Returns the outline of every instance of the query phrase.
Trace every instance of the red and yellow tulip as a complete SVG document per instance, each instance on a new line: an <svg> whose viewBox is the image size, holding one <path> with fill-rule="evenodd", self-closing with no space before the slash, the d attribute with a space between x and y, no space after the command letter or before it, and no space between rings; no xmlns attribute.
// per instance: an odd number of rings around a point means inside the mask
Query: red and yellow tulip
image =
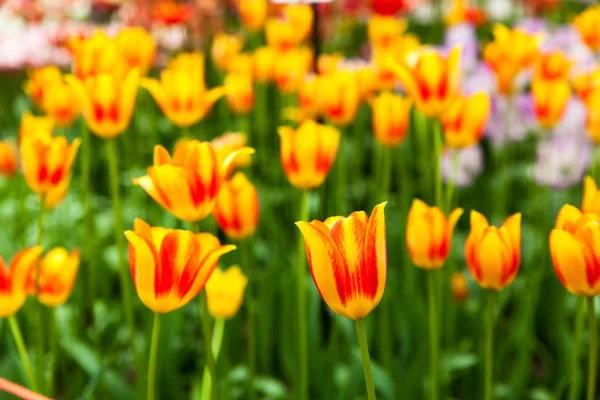
<svg viewBox="0 0 600 400"><path fill-rule="evenodd" d="M55 66L48 66L36 69L29 73L29 78L25 84L24 91L34 104L41 108L44 102L44 100L50 88L56 83L62 81L62 75L60 69Z"/></svg>
<svg viewBox="0 0 600 400"><path fill-rule="evenodd" d="M591 213L600 215L600 192L594 180L591 176L586 176L584 179L584 186L581 210L584 214L591 214Z"/></svg>
<svg viewBox="0 0 600 400"><path fill-rule="evenodd" d="M129 27L121 30L115 38L116 45L123 60L126 69L132 69L136 68L140 70L141 75L145 75L152 66L153 66L156 54L156 45L153 38L144 28L138 26L136 27Z"/></svg>
<svg viewBox="0 0 600 400"><path fill-rule="evenodd" d="M485 22L487 18L487 16L484 10L478 7L467 4L465 0L453 0L450 12L446 15L445 20L446 24L450 26L466 23L475 25L479 25Z"/></svg>
<svg viewBox="0 0 600 400"><path fill-rule="evenodd" d="M234 317L239 310L242 304L245 290L248 280L238 265L231 267L224 271L218 268L214 270L206 284L206 291L208 310L212 317L216 319L229 319Z"/></svg>
<svg viewBox="0 0 600 400"><path fill-rule="evenodd" d="M598 87L589 95L585 104L587 109L586 127L588 135L592 141L596 144L600 144L600 87Z"/></svg>
<svg viewBox="0 0 600 400"><path fill-rule="evenodd" d="M398 19L393 16L384 16L376 14L373 14L368 21L367 29L368 39L373 46L379 49L385 49L391 47L393 44L394 40L403 35L406 29L407 25L404 20Z"/></svg>
<svg viewBox="0 0 600 400"><path fill-rule="evenodd" d="M36 116L26 111L22 116L18 136L18 141L19 143L26 138L40 135L50 137L53 133L55 122L51 117L45 116Z"/></svg>
<svg viewBox="0 0 600 400"><path fill-rule="evenodd" d="M596 5L588 8L573 19L573 24L579 33L583 41L591 51L596 51L600 50L600 6Z"/></svg>
<svg viewBox="0 0 600 400"><path fill-rule="evenodd" d="M23 305L27 297L26 286L29 274L34 269L37 262L42 251L42 247L38 246L22 250L15 254L8 267L2 257L0 257L0 317L5 318L15 314Z"/></svg>
<svg viewBox="0 0 600 400"><path fill-rule="evenodd" d="M219 71L226 71L233 57L240 52L243 46L243 39L239 36L226 34L221 31L214 36L211 49L211 59Z"/></svg>
<svg viewBox="0 0 600 400"><path fill-rule="evenodd" d="M311 51L304 48L297 48L278 55L277 62L274 63L273 78L279 90L285 94L291 94L296 92L304 80L311 67L313 56Z"/></svg>
<svg viewBox="0 0 600 400"><path fill-rule="evenodd" d="M553 80L551 81L538 79L534 79L531 86L531 90L533 99L535 113L540 125L546 129L550 129L556 125L561 119L567 106L571 93L570 86L566 80Z"/></svg>
<svg viewBox="0 0 600 400"><path fill-rule="evenodd" d="M112 74L117 73L122 74L124 71L123 65L124 61L120 54L115 40L108 37L103 31L98 31L89 38L75 37L69 41L69 47L73 55L73 74L80 79L84 80L91 76L95 76L99 74Z"/></svg>
<svg viewBox="0 0 600 400"><path fill-rule="evenodd" d="M17 172L18 168L17 156L15 147L12 143L5 141L0 141L0 175L8 177L12 177Z"/></svg>
<svg viewBox="0 0 600 400"><path fill-rule="evenodd" d="M252 110L254 103L254 88L251 75L240 73L230 73L225 77L224 86L227 103L232 111L236 114L247 114Z"/></svg>
<svg viewBox="0 0 600 400"><path fill-rule="evenodd" d="M279 53L285 53L297 47L302 42L302 36L289 21L281 19L270 19L266 22L265 31L266 41L268 46L275 51Z"/></svg>
<svg viewBox="0 0 600 400"><path fill-rule="evenodd" d="M346 126L353 122L357 114L360 101L360 96L357 79L353 73L346 71L339 71L331 74L322 76L319 82L320 88L319 101L323 113L331 122L337 126Z"/></svg>
<svg viewBox="0 0 600 400"><path fill-rule="evenodd" d="M394 147L398 146L403 142L408 130L412 101L399 95L393 94L389 92L383 92L371 102L373 132L378 143L387 147Z"/></svg>
<svg viewBox="0 0 600 400"><path fill-rule="evenodd" d="M42 104L42 108L46 114L54 120L59 127L66 128L70 127L79 116L81 112L81 103L76 90L71 83L64 82L62 79L54 84L45 96Z"/></svg>
<svg viewBox="0 0 600 400"><path fill-rule="evenodd" d="M600 68L596 68L588 72L579 74L572 78L571 82L573 90L582 101L587 104L591 95L600 88Z"/></svg>
<svg viewBox="0 0 600 400"><path fill-rule="evenodd" d="M252 68L253 76L258 82L265 83L270 82L273 78L274 71L277 55L277 54L272 48L264 46L257 49L252 54Z"/></svg>
<svg viewBox="0 0 600 400"><path fill-rule="evenodd" d="M215 138L210 142L217 155L218 163L224 163L227 158L233 153L246 147L248 140L246 134L239 132L229 132ZM233 161L231 165L231 171L248 166L252 160L251 154L245 154L238 154ZM175 152L177 152L176 148Z"/></svg>
<svg viewBox="0 0 600 400"><path fill-rule="evenodd" d="M260 30L263 28L268 12L268 0L237 0L237 9L245 29L251 32L255 32Z"/></svg>
<svg viewBox="0 0 600 400"><path fill-rule="evenodd" d="M73 289L80 263L80 254L79 250L74 250L70 253L64 248L60 247L53 249L40 259L39 264L39 292L37 296L40 302L49 307L56 307L65 303L71 295ZM30 295L35 296L36 292L35 271L32 269L27 282L27 290Z"/></svg>
<svg viewBox="0 0 600 400"><path fill-rule="evenodd" d="M454 102L450 106L442 116L442 124L445 141L450 147L457 148L462 148L469 147L477 143L483 135L486 126L491 112L491 103L488 93L481 92L468 97L461 96Z"/></svg>
<svg viewBox="0 0 600 400"><path fill-rule="evenodd" d="M541 55L537 63L536 72L536 76L538 79L549 80L565 80L569 78L569 73L572 66L573 62L565 56L563 52L559 51L553 51L542 55Z"/></svg>
<svg viewBox="0 0 600 400"><path fill-rule="evenodd" d="M236 240L243 240L253 235L256 230L259 221L260 207L258 193L257 189L242 172L238 172L228 181L224 182L218 194L215 206L213 211L213 215L219 226L228 238Z"/></svg>

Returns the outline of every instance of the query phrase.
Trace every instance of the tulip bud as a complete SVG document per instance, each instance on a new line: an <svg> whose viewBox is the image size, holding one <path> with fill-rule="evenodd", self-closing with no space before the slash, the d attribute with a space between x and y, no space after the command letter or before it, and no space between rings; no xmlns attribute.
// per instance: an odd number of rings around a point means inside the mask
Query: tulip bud
<svg viewBox="0 0 600 400"><path fill-rule="evenodd" d="M450 282L451 286L451 290L453 298L457 303L462 303L468 299L469 295L469 290L466 277L464 273L460 272L454 272L451 276L451 280Z"/></svg>
<svg viewBox="0 0 600 400"><path fill-rule="evenodd" d="M37 296L40 302L49 307L56 307L65 303L71 295L79 267L80 259L80 254L79 250L73 250L70 254L65 248L55 248L42 257L39 263L39 292ZM32 296L36 295L36 290L35 271L31 270L27 284L27 291Z"/></svg>
<svg viewBox="0 0 600 400"><path fill-rule="evenodd" d="M223 184L218 194L213 214L215 219L227 237L236 240L243 240L254 234L259 221L260 207L258 193L257 189L247 178L242 172L237 172L231 179Z"/></svg>
<svg viewBox="0 0 600 400"><path fill-rule="evenodd" d="M403 141L408 130L410 111L412 105L411 101L398 95L387 92L383 92L377 97L373 101L371 105L372 109L372 116L373 132L378 143L387 147L395 147L400 145Z"/></svg>
<svg viewBox="0 0 600 400"><path fill-rule="evenodd" d="M18 166L17 161L17 157L15 147L13 144L5 141L0 141L0 175L3 175L7 177L12 177L17 171Z"/></svg>

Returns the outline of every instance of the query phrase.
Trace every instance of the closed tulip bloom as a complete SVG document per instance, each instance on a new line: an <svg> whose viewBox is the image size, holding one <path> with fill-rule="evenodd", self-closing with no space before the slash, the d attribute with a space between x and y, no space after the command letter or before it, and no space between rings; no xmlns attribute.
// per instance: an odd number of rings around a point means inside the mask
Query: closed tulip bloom
<svg viewBox="0 0 600 400"><path fill-rule="evenodd" d="M259 31L263 28L268 12L268 4L267 0L239 0L237 3L237 8L241 19L245 29L251 32L255 32Z"/></svg>
<svg viewBox="0 0 600 400"><path fill-rule="evenodd" d="M12 177L16 173L18 168L17 157L15 147L13 144L6 141L0 141L0 175L8 177Z"/></svg>
<svg viewBox="0 0 600 400"><path fill-rule="evenodd" d="M283 10L284 17L290 24L299 37L300 42L308 39L312 31L314 17L312 7L307 4L289 4L284 6L284 12Z"/></svg>
<svg viewBox="0 0 600 400"><path fill-rule="evenodd" d="M597 51L600 49L600 6L596 5L588 8L580 14L574 18L573 24L579 33L583 42L587 45L590 50Z"/></svg>
<svg viewBox="0 0 600 400"><path fill-rule="evenodd" d="M424 49L417 53L412 63L402 62L393 65L393 70L408 94L413 100L417 109L427 116L433 118L439 118L448 108L459 92L461 79L460 58L460 50L455 47L445 59L438 51L432 49Z"/></svg>
<svg viewBox="0 0 600 400"><path fill-rule="evenodd" d="M215 138L210 142L217 155L218 163L224 163L227 158L233 153L239 150L246 148L248 140L246 134L239 132L229 132ZM236 156L231 165L231 170L246 167L252 162L252 154L241 154Z"/></svg>
<svg viewBox="0 0 600 400"><path fill-rule="evenodd" d="M267 45L275 51L279 53L283 53L293 49L301 43L302 39L301 35L289 21L280 19L269 19L266 24L265 31Z"/></svg>
<svg viewBox="0 0 600 400"><path fill-rule="evenodd" d="M564 80L568 79L570 70L573 62L569 59L560 51L553 51L542 55L541 55L537 63L536 71L536 75L539 79L548 80Z"/></svg>
<svg viewBox="0 0 600 400"><path fill-rule="evenodd" d="M98 31L88 39L77 37L70 40L69 47L73 55L73 74L77 77L83 80L91 76L95 76L99 74L111 74L117 71L123 72L123 58L120 56L116 41L108 37L103 31Z"/></svg>
<svg viewBox="0 0 600 400"><path fill-rule="evenodd" d="M586 176L584 179L584 185L583 196L582 200L581 211L586 214L591 213L600 215L600 192L594 180L591 176Z"/></svg>
<svg viewBox="0 0 600 400"><path fill-rule="evenodd" d="M587 104L589 100L591 95L600 87L600 68L594 68L596 69L579 74L572 78L571 82L573 90L582 101Z"/></svg>
<svg viewBox="0 0 600 400"><path fill-rule="evenodd" d="M20 144L20 153L24 177L31 190L42 197L46 208L52 208L58 205L64 198L69 186L72 174L72 168L80 143L80 138L75 139L70 145L65 137L37 136L25 138Z"/></svg>
<svg viewBox="0 0 600 400"><path fill-rule="evenodd" d="M228 238L235 240L243 240L253 235L256 230L259 221L260 207L258 193L257 189L247 178L242 172L238 172L228 181L224 182L218 194L214 210L213 215L219 226Z"/></svg>
<svg viewBox="0 0 600 400"><path fill-rule="evenodd" d="M229 319L234 317L239 310L243 302L244 294L248 279L243 273L239 266L233 266L224 271L216 267L206 284L206 291L208 310L212 317L216 319Z"/></svg>
<svg viewBox="0 0 600 400"><path fill-rule="evenodd" d="M39 264L39 293L38 297L40 302L49 307L56 307L65 303L71 295L73 289L80 263L80 250L74 250L70 253L64 248L61 247L53 249L40 259ZM27 290L30 295L35 296L36 292L35 271L31 270L27 284Z"/></svg>
<svg viewBox="0 0 600 400"><path fill-rule="evenodd" d="M481 92L473 95L467 98L461 96L454 102L450 106L442 116L442 122L445 141L450 147L457 148L462 148L469 147L479 142L483 134L489 118L491 110L491 103L488 93Z"/></svg>
<svg viewBox="0 0 600 400"><path fill-rule="evenodd" d="M312 59L312 54L303 49L293 49L277 56L277 61L274 65L273 78L278 88L282 93L287 94L295 93L304 80L309 70L309 66Z"/></svg>
<svg viewBox="0 0 600 400"><path fill-rule="evenodd" d="M253 76L257 81L262 83L266 83L270 82L273 78L274 68L277 55L275 51L272 48L264 46L257 49L252 54L252 66Z"/></svg>
<svg viewBox="0 0 600 400"><path fill-rule="evenodd" d="M211 49L211 54L212 60L219 71L226 71L230 61L234 56L240 52L243 46L243 41L241 37L233 35L230 35L220 32L214 36Z"/></svg>
<svg viewBox="0 0 600 400"><path fill-rule="evenodd" d="M570 86L566 80L558 80L550 81L534 79L531 88L533 99L535 113L540 125L546 129L554 127L561 119L567 106L571 93Z"/></svg>
<svg viewBox="0 0 600 400"><path fill-rule="evenodd" d="M45 97L42 106L42 108L46 114L54 120L59 127L66 128L70 127L79 116L81 112L81 107L76 90L72 85L61 80L55 83Z"/></svg>
<svg viewBox="0 0 600 400"><path fill-rule="evenodd" d="M121 30L115 38L116 44L127 69L131 69L138 68L141 74L145 75L152 66L153 66L156 54L156 45L153 38L144 28L138 26L136 27L129 27Z"/></svg>
<svg viewBox="0 0 600 400"><path fill-rule="evenodd" d="M335 160L340 142L340 134L338 130L332 127L319 124L311 120L305 120L296 131L290 127L280 127L278 131L281 143L281 160L284 171L290 183L298 189L314 189L322 184Z"/></svg>
<svg viewBox="0 0 600 400"><path fill-rule="evenodd" d="M471 230L465 245L465 257L467 265L472 276L484 289L501 290L512 282L516 276L519 268L521 255L521 214L517 213L507 219L501 227L489 226L485 217L476 211L471 211Z"/></svg>
<svg viewBox="0 0 600 400"><path fill-rule="evenodd" d="M320 102L323 113L332 123L338 126L346 126L353 122L357 114L360 101L360 96L357 79L353 73L345 71L339 71L327 76L323 76L320 81Z"/></svg>
<svg viewBox="0 0 600 400"><path fill-rule="evenodd" d="M24 90L27 95L35 105L41 108L50 87L56 83L62 81L62 75L60 69L55 66L47 66L37 69L36 69L29 73L29 78L25 84Z"/></svg>
<svg viewBox="0 0 600 400"><path fill-rule="evenodd" d="M367 28L368 38L374 47L381 48L387 48L391 46L394 40L402 35L406 29L407 25L405 21L398 19L393 16L385 16L374 14L370 17Z"/></svg>
<svg viewBox="0 0 600 400"><path fill-rule="evenodd" d="M252 148L244 148L232 153L225 161L220 162L217 157L217 153L209 142L202 142L193 139L184 146L179 146L172 159L167 151L160 145L155 146L154 153L154 165L148 168L148 175L133 180L134 183L140 186L158 203L179 219L190 222L195 222L204 218L212 212L216 201L216 197L223 183L228 176L235 158L239 155L254 153Z"/></svg>
<svg viewBox="0 0 600 400"><path fill-rule="evenodd" d="M102 73L89 77L84 81L68 76L68 82L75 88L82 103L82 112L87 125L93 133L104 139L111 139L123 134L129 124L133 113L140 79L139 70L133 69L122 77L115 73Z"/></svg>
<svg viewBox="0 0 600 400"><path fill-rule="evenodd" d="M29 137L40 135L48 137L52 135L55 123L55 122L51 117L47 116L35 116L29 112L25 112L22 116L20 125L19 130L18 138L19 143L26 138Z"/></svg>
<svg viewBox="0 0 600 400"><path fill-rule="evenodd" d="M7 266L3 258L0 256L0 317L5 318L15 314L23 305L27 297L26 288L27 280L30 273L34 268L42 251L42 247L38 246L22 250L13 256L9 266Z"/></svg>
<svg viewBox="0 0 600 400"><path fill-rule="evenodd" d="M454 272L451 276L450 283L452 296L454 300L458 303L462 303L468 299L469 295L469 290L467 280L465 274L462 272Z"/></svg>
<svg viewBox="0 0 600 400"><path fill-rule="evenodd" d="M387 273L386 227L384 211L386 203L381 203L374 208L370 217L363 211L354 212L347 217L331 217L324 221L300 222L296 223L304 238L308 261L315 285L326 304L339 315L355 320L366 317L379 303L384 293Z"/></svg>
<svg viewBox="0 0 600 400"><path fill-rule="evenodd" d="M456 224L463 212L463 208L458 208L452 211L447 218L439 207L430 207L424 202L418 199L414 199L408 215L406 230L406 241L409 254L415 266L427 270L432 270L442 268L450 252L452 235Z"/></svg>
<svg viewBox="0 0 600 400"><path fill-rule="evenodd" d="M158 313L165 313L175 310L184 306L200 293L217 264L221 256L234 250L237 246L231 245L221 245L217 237L207 233L195 234L189 231L152 227L139 218L134 221L134 230L125 232L129 245L129 263L134 285L138 295L143 304L151 310Z"/></svg>
<svg viewBox="0 0 600 400"><path fill-rule="evenodd" d="M387 92L383 92L374 99L371 105L372 111L372 116L373 132L378 143L387 147L394 147L398 146L403 142L408 130L410 113L412 102L408 99L398 95Z"/></svg>
<svg viewBox="0 0 600 400"><path fill-rule="evenodd" d="M229 73L225 78L224 86L225 90L227 103L232 111L236 114L247 114L252 110L254 103L254 89L251 75L236 73Z"/></svg>

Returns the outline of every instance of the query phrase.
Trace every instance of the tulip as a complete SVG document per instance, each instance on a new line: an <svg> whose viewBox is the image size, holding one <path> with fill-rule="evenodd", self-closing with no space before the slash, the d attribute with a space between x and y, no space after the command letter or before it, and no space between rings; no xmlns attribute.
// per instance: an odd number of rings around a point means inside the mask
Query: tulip
<svg viewBox="0 0 600 400"><path fill-rule="evenodd" d="M243 40L238 36L230 35L220 32L214 36L211 49L211 54L212 60L219 71L226 71L230 62L233 57L240 52L243 46Z"/></svg>
<svg viewBox="0 0 600 400"><path fill-rule="evenodd" d="M321 84L322 78L319 76L311 76L306 77L300 86L298 92L298 104L300 112L300 120L316 118L320 113L321 109L321 101L320 97L321 93Z"/></svg>
<svg viewBox="0 0 600 400"><path fill-rule="evenodd" d="M231 74L243 75L251 77L253 73L253 63L252 54L248 53L239 53L234 55L233 55L228 65L227 72Z"/></svg>
<svg viewBox="0 0 600 400"><path fill-rule="evenodd" d="M560 51L554 51L541 55L537 63L536 71L536 75L539 79L546 80L564 80L568 79L570 70L573 62L569 59Z"/></svg>
<svg viewBox="0 0 600 400"><path fill-rule="evenodd" d="M79 250L73 250L70 254L66 249L59 247L51 250L46 256L42 257L39 263L39 292L37 296L40 302L49 307L56 307L64 304L71 295L79 267L80 259L80 254ZM30 295L36 295L36 289L35 274L33 270L27 282L27 290Z"/></svg>
<svg viewBox="0 0 600 400"><path fill-rule="evenodd" d="M242 172L238 172L228 181L224 182L218 194L213 212L213 216L227 237L234 240L243 240L253 235L256 230L259 221L260 207L258 193L256 188L247 178Z"/></svg>
<svg viewBox="0 0 600 400"><path fill-rule="evenodd" d="M195 8L193 3L179 3L174 0L161 0L153 7L152 20L164 25L169 26L188 24L195 14Z"/></svg>
<svg viewBox="0 0 600 400"><path fill-rule="evenodd" d="M226 99L229 106L232 111L237 114L247 114L252 110L254 103L254 89L251 75L235 73L229 73L225 78L224 87L226 95Z"/></svg>
<svg viewBox="0 0 600 400"><path fill-rule="evenodd" d="M584 179L584 188L581 209L582 212L586 214L591 213L600 215L600 192L594 180L591 176L586 176Z"/></svg>
<svg viewBox="0 0 600 400"><path fill-rule="evenodd" d="M301 35L289 21L277 19L269 19L266 24L265 33L267 45L275 51L279 53L287 52L295 48L301 43L302 39Z"/></svg>
<svg viewBox="0 0 600 400"><path fill-rule="evenodd" d="M292 27L298 37L300 42L308 39L312 30L314 15L311 6L307 4L289 4L285 6L283 13L284 17Z"/></svg>
<svg viewBox="0 0 600 400"><path fill-rule="evenodd" d="M334 72L338 70L343 60L343 56L339 53L333 54L322 54L318 56L317 63L317 70L318 74L322 75L326 75Z"/></svg>
<svg viewBox="0 0 600 400"><path fill-rule="evenodd" d="M390 147L394 147L398 146L403 142L408 130L412 102L408 99L388 92L383 92L373 100L371 105L373 130L377 142L383 146Z"/></svg>
<svg viewBox="0 0 600 400"><path fill-rule="evenodd" d="M137 68L143 76L153 65L156 54L156 45L151 35L143 28L139 27L131 27L123 29L118 33L115 39L117 47L123 59L127 69L132 69Z"/></svg>
<svg viewBox="0 0 600 400"><path fill-rule="evenodd" d="M559 80L549 81L538 79L534 79L531 88L536 116L541 126L546 129L550 129L556 125L561 119L563 115L570 98L570 86L566 80Z"/></svg>
<svg viewBox="0 0 600 400"><path fill-rule="evenodd" d="M521 250L521 214L517 213L507 219L501 227L489 226L485 217L476 211L471 211L471 230L465 245L465 256L467 265L472 276L484 289L500 290L512 283L519 269Z"/></svg>
<svg viewBox="0 0 600 400"><path fill-rule="evenodd" d="M3 175L7 177L12 177L16 173L18 168L16 151L14 146L12 143L5 141L0 141L0 175Z"/></svg>
<svg viewBox="0 0 600 400"><path fill-rule="evenodd" d="M590 138L596 144L600 144L600 87L594 90L589 96L586 103L587 111L586 126L587 132Z"/></svg>
<svg viewBox="0 0 600 400"><path fill-rule="evenodd" d="M247 137L245 134L238 132L229 132L231 133L226 133L215 138L210 142L217 155L218 162L222 164L234 152L240 150L246 147L247 143ZM232 170L245 167L251 163L252 159L251 154L238 154L235 158L231 166ZM176 148L175 152L177 152Z"/></svg>
<svg viewBox="0 0 600 400"><path fill-rule="evenodd" d="M123 72L122 64L123 60L119 53L115 39L107 37L103 31L98 31L88 39L77 37L70 40L69 47L73 54L74 63L73 66L73 74L81 80L85 80L86 78L100 74L112 74L116 72Z"/></svg>
<svg viewBox="0 0 600 400"><path fill-rule="evenodd" d="M238 265L231 267L224 271L216 267L206 284L206 292L208 305L208 309L212 317L216 319L229 319L234 317L240 309L243 299L245 290L248 280Z"/></svg>
<svg viewBox="0 0 600 400"><path fill-rule="evenodd" d="M446 143L453 148L464 148L469 147L479 142L486 126L491 112L491 102L488 94L483 92L479 92L467 98L462 96L455 101L442 116L443 131Z"/></svg>
<svg viewBox="0 0 600 400"><path fill-rule="evenodd" d="M140 77L139 70L133 69L121 78L117 73L101 73L87 78L83 81L68 75L68 81L75 89L82 103L82 112L87 125L96 135L104 139L111 139L117 137L125 131L130 122L134 109Z"/></svg>
<svg viewBox="0 0 600 400"><path fill-rule="evenodd" d="M384 49L390 47L395 39L401 36L406 29L407 25L404 20L400 20L392 16L385 16L374 14L369 18L367 29L368 39L375 48Z"/></svg>
<svg viewBox="0 0 600 400"><path fill-rule="evenodd" d="M252 55L252 66L253 76L258 82L265 83L270 82L273 78L274 68L277 54L274 50L269 47L261 47L256 49Z"/></svg>
<svg viewBox="0 0 600 400"><path fill-rule="evenodd" d="M427 116L433 118L439 118L448 108L458 94L460 86L460 49L454 48L446 59L438 51L431 49L424 49L416 55L414 64L410 65L406 62L395 63L391 66L396 76L400 81L408 94L413 100L418 110Z"/></svg>
<svg viewBox="0 0 600 400"><path fill-rule="evenodd" d="M210 143L191 140L171 157L165 148L157 144L154 149L154 165L148 168L148 175L133 180L134 184L141 186L153 199L179 219L190 222L196 222L204 218L212 212L216 201L216 197L223 183L228 176L233 163L238 155L251 154L255 151L246 147L229 155L225 161L219 162L216 152Z"/></svg>
<svg viewBox="0 0 600 400"><path fill-rule="evenodd" d="M312 59L312 53L303 49L292 49L283 54L278 55L278 60L274 65L273 78L279 90L285 94L291 94L297 91L309 70Z"/></svg>
<svg viewBox="0 0 600 400"><path fill-rule="evenodd" d="M571 81L573 90L586 105L589 100L591 95L600 87L600 67L592 70L585 73L580 74L574 77Z"/></svg>
<svg viewBox="0 0 600 400"><path fill-rule="evenodd" d="M414 264L418 267L427 270L433 270L441 268L444 264L451 248L451 241L454 228L463 211L462 207L452 211L447 219L439 207L430 207L425 203L417 198L413 202L408 215L406 231L406 241L409 254Z"/></svg>
<svg viewBox="0 0 600 400"><path fill-rule="evenodd" d="M171 69L175 69L192 70L200 71L202 75L202 79L204 80L204 53L197 51L193 52L184 52L180 53L171 59L168 63L167 68Z"/></svg>
<svg viewBox="0 0 600 400"><path fill-rule="evenodd" d="M8 267L2 257L0 257L0 317L3 318L9 317L17 312L23 305L26 299L26 287L27 279L30 273L34 268L42 251L42 247L38 246L19 251L12 259Z"/></svg>
<svg viewBox="0 0 600 400"><path fill-rule="evenodd" d="M369 101L375 94L379 86L381 86L378 80L377 70L372 66L365 66L355 71L355 76L358 86L360 98L363 101Z"/></svg>
<svg viewBox="0 0 600 400"><path fill-rule="evenodd" d="M384 292L387 272L386 229L384 211L385 203L381 203L374 208L370 217L363 211L355 212L346 217L331 217L324 221L300 222L296 223L304 238L308 261L315 285L326 304L339 315L355 320L364 318L379 304Z"/></svg>
<svg viewBox="0 0 600 400"><path fill-rule="evenodd" d="M352 72L340 71L330 75L322 77L320 81L320 101L322 110L325 116L334 124L338 126L346 126L353 122L357 115L360 99L360 95L357 80Z"/></svg>
<svg viewBox="0 0 600 400"><path fill-rule="evenodd" d="M30 189L41 197L46 208L56 207L65 197L72 175L72 166L80 144L80 138L75 139L69 146L66 137L38 136L24 138L20 144L20 153L24 177Z"/></svg>
<svg viewBox="0 0 600 400"><path fill-rule="evenodd" d="M595 52L600 49L600 6L596 5L597 6L590 7L574 18L573 24L579 33L583 42L587 45L589 49Z"/></svg>
<svg viewBox="0 0 600 400"><path fill-rule="evenodd" d="M278 131L281 142L281 162L287 178L293 186L299 189L313 189L321 185L325 179L336 157L340 140L340 134L338 130L332 127L319 124L311 120L303 121L297 131L288 126L280 127Z"/></svg>
<svg viewBox="0 0 600 400"><path fill-rule="evenodd" d="M451 292L454 300L459 303L462 303L468 299L469 295L469 290L466 278L464 273L460 272L454 272L451 276L450 285L451 283Z"/></svg>
<svg viewBox="0 0 600 400"><path fill-rule="evenodd" d="M26 83L24 89L25 92L35 105L41 108L44 101L44 99L48 92L50 87L62 80L62 75L60 69L55 66L47 66L35 70L29 74L29 78Z"/></svg>
<svg viewBox="0 0 600 400"><path fill-rule="evenodd" d="M78 99L76 90L71 83L66 83L61 80L55 83L47 93L42 104L42 108L46 113L50 117L54 120L59 127L63 128L67 128L73 125L74 122L81 112L81 106Z"/></svg>
<svg viewBox="0 0 600 400"><path fill-rule="evenodd" d="M466 4L465 5L466 0L453 0L451 10L446 16L445 19L446 24L450 26L458 25L466 23L478 26L484 23L487 18L485 11L480 8Z"/></svg>
<svg viewBox="0 0 600 400"><path fill-rule="evenodd" d="M29 112L25 112L22 116L20 125L19 130L18 138L19 143L26 138L34 136L40 135L48 137L51 136L53 131L55 122L51 117L45 116L35 116Z"/></svg>
<svg viewBox="0 0 600 400"><path fill-rule="evenodd" d="M221 256L237 248L233 245L221 245L217 237L207 233L201 233L197 234L187 231L157 227L151 227L141 219L136 219L134 223L134 230L125 232L129 245L129 258L131 273L136 291L142 303L154 312L162 314L178 309L184 306L200 293L217 264Z"/></svg>
<svg viewBox="0 0 600 400"><path fill-rule="evenodd" d="M237 6L239 14L245 29L251 32L257 32L263 28L267 16L268 8L268 4L267 0L242 0L237 2Z"/></svg>

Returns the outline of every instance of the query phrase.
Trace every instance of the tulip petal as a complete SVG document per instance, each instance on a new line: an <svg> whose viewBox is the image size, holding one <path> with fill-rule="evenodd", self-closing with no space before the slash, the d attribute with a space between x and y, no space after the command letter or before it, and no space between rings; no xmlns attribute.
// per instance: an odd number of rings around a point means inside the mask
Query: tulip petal
<svg viewBox="0 0 600 400"><path fill-rule="evenodd" d="M558 277L568 291L574 294L588 296L596 294L589 285L587 274L587 264L584 255L584 245L569 232L557 229L553 229L549 238L549 244L553 265Z"/></svg>
<svg viewBox="0 0 600 400"><path fill-rule="evenodd" d="M142 78L140 81L140 87L144 88L149 91L152 96L156 102L163 111L165 110L166 98L165 92L159 81L155 79L147 78Z"/></svg>
<svg viewBox="0 0 600 400"><path fill-rule="evenodd" d="M234 151L226 158L222 165L220 169L220 175L222 180L227 179L230 174L236 158L244 156L248 156L254 154L255 150L249 147L246 147L241 149Z"/></svg>
<svg viewBox="0 0 600 400"><path fill-rule="evenodd" d="M386 226L384 210L387 202L383 202L374 208L368 221L366 234L365 247L365 263L367 267L376 266L377 270L376 294L373 300L373 308L377 305L381 299L385 290L387 274L387 255Z"/></svg>
<svg viewBox="0 0 600 400"><path fill-rule="evenodd" d="M161 145L156 145L154 148L153 165L156 166L160 166L162 165L171 163L171 157L167 150Z"/></svg>
<svg viewBox="0 0 600 400"><path fill-rule="evenodd" d="M522 217L521 213L517 213L507 218L502 227L505 228L508 233L513 254L513 269L518 267L520 263L521 257L521 221Z"/></svg>
<svg viewBox="0 0 600 400"><path fill-rule="evenodd" d="M497 227L490 227L477 246L476 245L477 258L483 271L482 278L479 282L482 287L490 289L499 290L503 288L507 279L506 269L512 265L510 249L507 249L499 234Z"/></svg>
<svg viewBox="0 0 600 400"><path fill-rule="evenodd" d="M156 312L157 310L157 304L155 292L155 276L157 268L156 260L158 260L158 256L147 239L132 231L126 231L125 234L129 243L129 262L133 280L136 291L140 299L145 306Z"/></svg>
<svg viewBox="0 0 600 400"><path fill-rule="evenodd" d="M586 273L589 286L594 290L599 283L600 279L600 224L597 220L593 220L577 230L575 237L583 243L585 244L584 249L584 256L586 260Z"/></svg>
<svg viewBox="0 0 600 400"><path fill-rule="evenodd" d="M583 215L581 211L577 208L571 205L566 204L560 209L556 219L555 228L558 229L570 231L573 234L577 222Z"/></svg>
<svg viewBox="0 0 600 400"><path fill-rule="evenodd" d="M584 179L584 188L583 193L582 204L581 208L584 213L588 213L597 211L598 207L596 205L597 201L596 201L598 190L598 188L594 180L591 176L586 176Z"/></svg>
<svg viewBox="0 0 600 400"><path fill-rule="evenodd" d="M173 297L175 301L182 299L191 285L186 283L194 279L184 279L185 285L180 285L183 276L195 276L198 270L198 266L200 262L199 255L199 245L193 233L189 231L173 230L164 237L159 251L160 263L160 268L157 268L155 279L155 294L158 300L162 297ZM181 307L179 304L173 303L173 309Z"/></svg>

